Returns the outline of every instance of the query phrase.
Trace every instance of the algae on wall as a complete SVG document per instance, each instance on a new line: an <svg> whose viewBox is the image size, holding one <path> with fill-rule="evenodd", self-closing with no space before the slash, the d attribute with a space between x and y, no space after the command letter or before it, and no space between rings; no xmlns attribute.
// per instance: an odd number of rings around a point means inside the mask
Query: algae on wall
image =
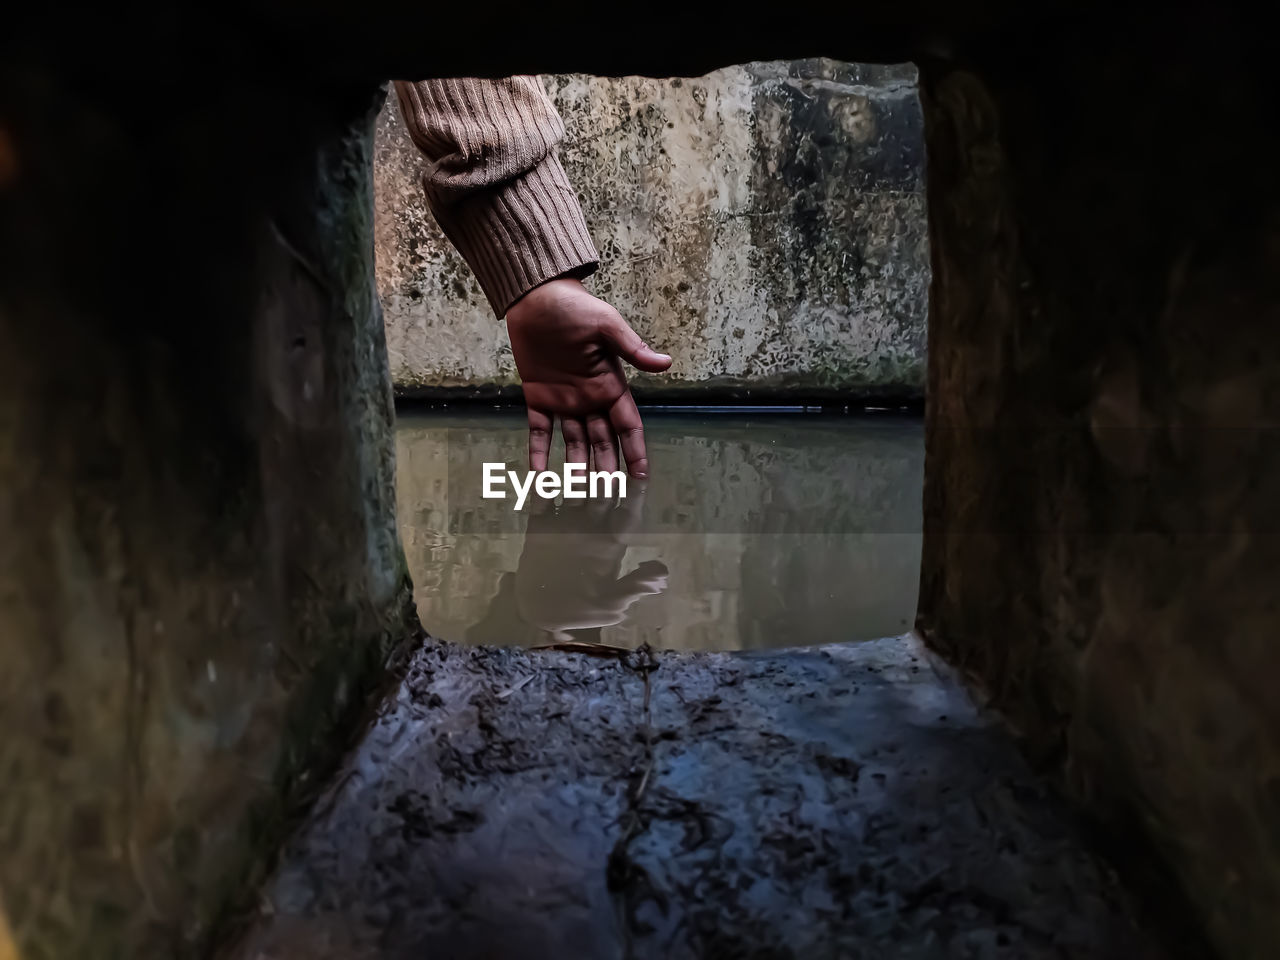
<svg viewBox="0 0 1280 960"><path fill-rule="evenodd" d="M860 398L882 396L917 398L923 395L929 266L924 204L922 123L912 67L859 66L816 59L731 66L697 78L550 76L543 78L569 130L560 155L580 195L602 262L590 284L650 340L676 357L669 374L632 378L647 395ZM485 302L467 266L444 239L426 207L418 177L424 162L409 139L392 96L379 119L375 148L377 276L384 307L393 380L401 394L428 395L506 388L517 382L504 330Z"/></svg>

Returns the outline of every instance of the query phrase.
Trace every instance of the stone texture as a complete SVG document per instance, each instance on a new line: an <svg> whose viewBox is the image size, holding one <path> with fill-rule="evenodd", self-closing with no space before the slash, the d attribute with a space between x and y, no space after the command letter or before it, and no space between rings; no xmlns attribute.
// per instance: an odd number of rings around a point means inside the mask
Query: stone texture
<svg viewBox="0 0 1280 960"><path fill-rule="evenodd" d="M1280 713L1273 682L1279 670L1277 572L1280 568L1280 185L1261 157L1275 155L1280 137L1268 117L1277 92L1276 74L1258 60L1248 31L1227 16L1171 15L1161 21L1158 43L1121 43L1118 34L1062 31L1047 50L992 52L921 74L928 136L930 216L934 263L920 624L933 644L982 681L1043 763L1064 771L1070 791L1103 822L1133 867L1164 861L1178 874L1189 906L1162 911L1170 924L1194 915L1226 958L1269 958L1280 936ZM1182 70L1191 57L1218 65L1210 84ZM1213 136L1185 136L1190 116L1212 125Z"/></svg>
<svg viewBox="0 0 1280 960"><path fill-rule="evenodd" d="M17 159L0 191L0 744L0 898L23 960L119 960L190 955L228 903L248 896L277 843L381 683L386 659L408 631L408 583L394 524L392 404L372 274L372 86L283 90L266 78L209 71L139 99L126 77L104 72L88 87L75 74L12 57L0 73L6 139Z"/></svg>
<svg viewBox="0 0 1280 960"><path fill-rule="evenodd" d="M691 960L732 957L1038 960L1155 959L1166 955L1135 926L1113 877L1083 850L1079 834L991 717L978 712L955 677L909 636L863 643L757 654L634 654L624 664L575 655L428 644L415 655L408 676L285 857L236 960L399 960L437 955L464 960L515 956Z"/></svg>
<svg viewBox="0 0 1280 960"><path fill-rule="evenodd" d="M922 130L913 68L854 65L819 60L747 64L688 79L610 78L559 75L543 78L570 131L561 156L579 192L603 263L589 285L676 360L668 374L633 378L641 396L696 397L919 398L923 389L928 268L924 216ZM424 203L419 177L423 162L405 131L393 96L380 116L376 149L377 263L394 383L405 396L512 393L517 381L503 325L494 318L467 266L444 239Z"/></svg>

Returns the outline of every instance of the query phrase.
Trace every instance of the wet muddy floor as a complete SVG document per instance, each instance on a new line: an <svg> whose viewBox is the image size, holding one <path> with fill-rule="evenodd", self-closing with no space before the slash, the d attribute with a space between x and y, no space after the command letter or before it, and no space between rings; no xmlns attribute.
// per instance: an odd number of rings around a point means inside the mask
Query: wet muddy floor
<svg viewBox="0 0 1280 960"><path fill-rule="evenodd" d="M400 528L422 620L435 635L463 644L532 645L569 639L686 650L760 649L868 639L901 633L912 626L919 577L923 435L919 418L830 416L807 414L645 414L652 478L609 509L597 502L565 501L553 509L534 499L517 513L513 501L481 498L483 462L501 462L523 471L527 439L521 414L462 415L437 410L402 414L396 427Z"/></svg>
<svg viewBox="0 0 1280 960"><path fill-rule="evenodd" d="M262 898L261 917L237 952L239 960L388 960L512 958L1009 958L1154 958L1162 955L1134 926L1113 877L1086 852L1064 813L1023 763L1007 736L978 711L950 673L908 637L797 650L741 653L630 653L618 660L570 653L428 644L416 654L405 680L287 853Z"/></svg>

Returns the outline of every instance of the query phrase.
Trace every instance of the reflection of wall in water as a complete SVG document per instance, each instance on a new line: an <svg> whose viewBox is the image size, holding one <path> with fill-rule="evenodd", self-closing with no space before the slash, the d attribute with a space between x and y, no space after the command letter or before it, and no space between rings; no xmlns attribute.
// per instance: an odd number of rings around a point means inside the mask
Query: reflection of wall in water
<svg viewBox="0 0 1280 960"><path fill-rule="evenodd" d="M656 418L649 426L650 451L661 470L647 492L646 521L630 540L623 573L646 560L661 560L671 571L666 593L638 601L625 624L603 630L606 642L705 649L827 642L903 632L914 609L919 559L919 505L923 468L919 437L894 428L850 430L848 422L764 421L758 424ZM506 503L481 499L481 463L498 460L521 468L525 442L523 425L515 419L437 417L408 420L398 430L400 511L405 546L422 622L434 633L461 643L490 607L505 573L516 570L522 547L523 516ZM481 631L485 643L533 642L534 637L503 636L492 617Z"/></svg>
<svg viewBox="0 0 1280 960"><path fill-rule="evenodd" d="M747 546L741 569L741 601L746 632L742 639L745 647L812 644L901 634L910 629L917 596L921 539L917 533L810 535L788 538L793 542L789 549L770 548L758 538ZM838 581L832 582L832 571L839 571ZM795 610L807 611L798 619Z"/></svg>
<svg viewBox="0 0 1280 960"><path fill-rule="evenodd" d="M655 474L650 484L644 529L653 532L747 533L919 533L923 446L915 421L859 421L797 417L757 421L651 417L645 433ZM523 421L511 418L427 416L400 423L402 489L416 491L402 509L442 511L430 528L462 533L521 532L524 514L512 510L513 502L485 500L481 495L482 463L499 461L523 472L527 450ZM406 475L408 457L417 457ZM560 468L554 450L552 468Z"/></svg>
<svg viewBox="0 0 1280 960"><path fill-rule="evenodd" d="M441 427L399 425L397 431L397 506L402 540L414 587L414 595L422 622L431 632L452 640L462 641L462 631L469 622L473 610L494 595L501 572L514 569L520 553L520 535L512 534L491 537L456 535L449 531L460 528L450 517L449 431ZM503 458L496 437L475 436L473 451L483 450L492 459Z"/></svg>

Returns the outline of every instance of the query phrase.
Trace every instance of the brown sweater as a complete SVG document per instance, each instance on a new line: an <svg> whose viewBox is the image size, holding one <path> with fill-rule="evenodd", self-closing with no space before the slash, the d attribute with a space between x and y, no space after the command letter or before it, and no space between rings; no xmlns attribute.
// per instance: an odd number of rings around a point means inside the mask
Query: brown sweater
<svg viewBox="0 0 1280 960"><path fill-rule="evenodd" d="M585 276L594 270L599 261L576 196L555 151L564 134L564 125L536 76L519 76L496 79L447 79L394 83L401 111L413 141L430 162L422 180L433 213L446 235L470 265L496 314L501 317L515 300L537 285L563 275Z"/></svg>

